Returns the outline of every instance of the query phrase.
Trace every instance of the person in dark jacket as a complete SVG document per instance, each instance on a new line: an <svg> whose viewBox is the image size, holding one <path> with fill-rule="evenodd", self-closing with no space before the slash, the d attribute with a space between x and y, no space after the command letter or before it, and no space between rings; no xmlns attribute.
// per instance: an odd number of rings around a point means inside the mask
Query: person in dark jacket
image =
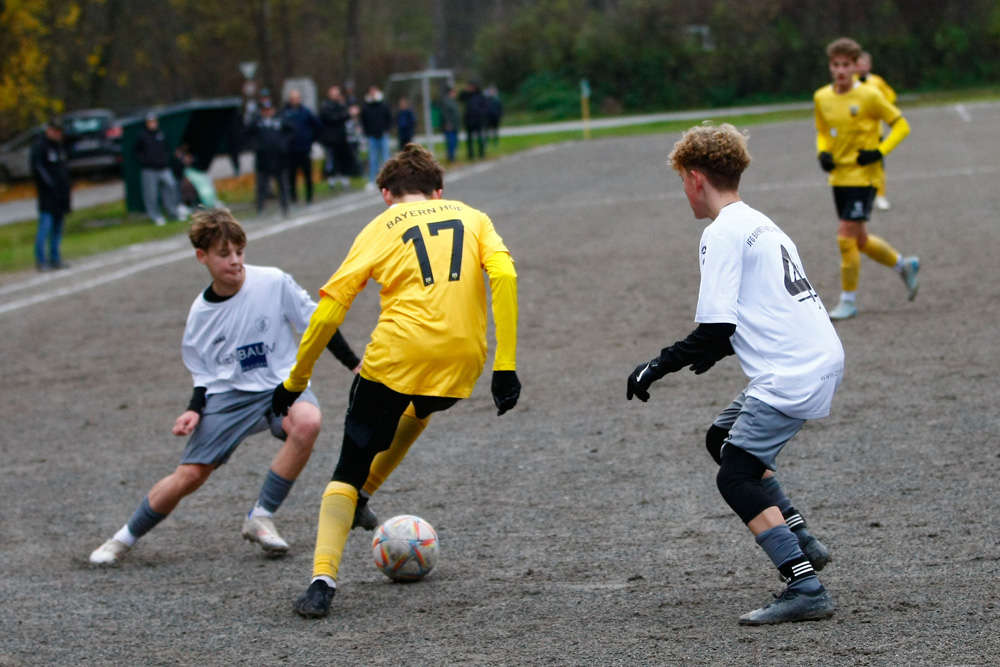
<svg viewBox="0 0 1000 667"><path fill-rule="evenodd" d="M480 158L485 157L485 127L487 111L486 106L486 101L478 81L471 81L462 92L459 97L465 105L464 121L467 134L467 152L469 161L474 159L474 142L478 147L478 154Z"/></svg>
<svg viewBox="0 0 1000 667"><path fill-rule="evenodd" d="M302 173L305 184L305 200L307 204L312 202L313 192L311 149L321 128L318 118L306 107L302 105L302 93L298 90L294 89L289 92L288 103L281 114L292 130L288 145L288 172L291 203L297 202L297 182L298 172Z"/></svg>
<svg viewBox="0 0 1000 667"><path fill-rule="evenodd" d="M346 105L346 100L340 87L335 85L329 89L327 99L321 104L319 118L321 127L320 140L327 152L327 160L325 171L331 187L338 185L346 189L350 187L349 177L357 175L358 171L356 158L349 141L346 123L351 119L352 109Z"/></svg>
<svg viewBox="0 0 1000 667"><path fill-rule="evenodd" d="M61 260L60 248L64 219L71 207L70 198L71 185L63 139L63 126L57 118L47 124L43 134L38 137L30 152L31 172L37 189L39 217L35 246L36 267L39 271L66 268L66 264ZM45 255L46 241L49 247L48 260Z"/></svg>
<svg viewBox="0 0 1000 667"><path fill-rule="evenodd" d="M178 186L170 167L173 153L164 133L159 127L158 118L155 113L148 113L145 118L145 127L140 132L133 147L133 153L140 168L143 203L148 216L159 226L164 225L166 221L160 211L160 198L169 217L183 221L187 218L186 211L180 207L180 200Z"/></svg>
<svg viewBox="0 0 1000 667"><path fill-rule="evenodd" d="M490 86L485 92L485 107L486 111L485 120L485 126L486 140L495 146L499 146L499 129L504 111L503 105L499 97L498 89L494 86Z"/></svg>
<svg viewBox="0 0 1000 667"><path fill-rule="evenodd" d="M276 115L276 111L271 100L265 100L260 103L259 115L248 129L248 134L254 142L255 148L256 192L256 205L258 214L262 212L268 193L269 185L272 178L277 184L280 204L283 215L288 215L289 191L287 173L288 146L293 130L285 119Z"/></svg>
<svg viewBox="0 0 1000 667"><path fill-rule="evenodd" d="M457 100L458 91L450 86L441 102L441 123L446 145L447 161L450 163L454 162L458 143L458 135L462 119Z"/></svg>
<svg viewBox="0 0 1000 667"><path fill-rule="evenodd" d="M398 102L398 108L396 116L396 120L398 143L398 150L402 150L406 145L412 141L415 133L417 122L417 118L413 110L410 105L408 98L402 97Z"/></svg>
<svg viewBox="0 0 1000 667"><path fill-rule="evenodd" d="M369 181L366 186L366 190L376 190L376 178L382 165L389 157L389 135L392 125L392 113L384 98L382 91L376 86L372 86L369 90L361 109L361 122L363 131L368 141L369 161Z"/></svg>

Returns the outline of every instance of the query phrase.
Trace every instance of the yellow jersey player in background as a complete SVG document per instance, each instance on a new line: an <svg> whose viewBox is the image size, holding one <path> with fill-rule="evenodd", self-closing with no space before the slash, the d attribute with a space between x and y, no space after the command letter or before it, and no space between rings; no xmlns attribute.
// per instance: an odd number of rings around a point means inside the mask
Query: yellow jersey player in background
<svg viewBox="0 0 1000 667"><path fill-rule="evenodd" d="M497 342L491 388L499 416L516 405L521 389L515 370L517 307L516 273L508 251L487 215L459 201L443 199L443 169L425 148L410 143L383 166L376 181L388 209L361 230L342 265L320 291L321 299L300 346L297 362L288 379L274 389L273 410L281 415L307 387L315 360L342 323L354 299L371 278L381 285L381 314L363 357L362 368L351 389L341 455L321 503L312 582L293 607L300 616L315 618L326 616L336 589L339 566L350 529L358 525L372 531L378 524L366 501L396 467L428 423L431 414L446 409L470 395L486 361L487 298L483 270L488 274Z"/></svg>
<svg viewBox="0 0 1000 667"><path fill-rule="evenodd" d="M856 76L861 83L876 88L892 104L896 103L897 95L894 89L880 76L871 72L872 66L872 56L866 51L862 51L856 62ZM879 210L889 210L891 206L886 196L886 181L885 164L884 159L878 162L879 170L875 183L876 189L876 196L874 202L874 207Z"/></svg>
<svg viewBox="0 0 1000 667"><path fill-rule="evenodd" d="M914 300L918 289L919 257L905 257L880 237L868 233L866 224L871 214L879 162L909 134L909 125L898 109L876 90L855 80L856 62L862 50L856 41L841 37L827 47L832 83L816 91L814 95L818 158L821 166L829 175L839 219L838 238L842 261L841 268L842 291L839 302L829 313L834 321L857 316L856 297L860 268L860 252L864 253L877 262L895 269L906 285L909 299ZM884 140L879 141L879 126L884 120L892 130Z"/></svg>

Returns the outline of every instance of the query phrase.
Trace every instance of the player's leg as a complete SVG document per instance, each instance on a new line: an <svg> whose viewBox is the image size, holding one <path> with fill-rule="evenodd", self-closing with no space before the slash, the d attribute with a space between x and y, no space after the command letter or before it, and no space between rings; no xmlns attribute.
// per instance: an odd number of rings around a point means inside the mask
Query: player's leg
<svg viewBox="0 0 1000 667"><path fill-rule="evenodd" d="M412 445L428 425L431 414L448 409L460 400L453 398L425 397L414 397L413 401L406 409L400 418L390 447L376 456L372 462L367 480L360 491L352 529L359 526L367 530L374 530L378 524L377 516L368 506L368 501L371 496L383 483L404 458Z"/></svg>
<svg viewBox="0 0 1000 667"><path fill-rule="evenodd" d="M918 276L920 265L919 257L913 256L904 256L881 237L874 234L866 233L864 243L859 243L859 250L878 263L893 268L902 279L908 291L908 300L913 300L917 294L919 286Z"/></svg>
<svg viewBox="0 0 1000 667"><path fill-rule="evenodd" d="M722 461L717 478L717 485L724 499L753 533L755 539L787 582L787 589L772 604L742 616L739 623L754 625L828 618L833 612L833 602L819 581L813 568L762 481L766 471L774 468L775 458L785 444L803 425L804 421L790 417L754 398L749 397L744 400L721 453Z"/></svg>
<svg viewBox="0 0 1000 667"><path fill-rule="evenodd" d="M247 515L241 531L244 538L259 543L267 555L282 555L287 552L289 545L278 532L274 524L274 514L285 500L295 481L309 460L321 426L321 414L316 396L307 388L289 410L286 417L276 417L267 412L272 434L284 442L272 461L256 502ZM258 408L266 413L270 407L263 400Z"/></svg>
<svg viewBox="0 0 1000 667"><path fill-rule="evenodd" d="M826 547L806 529L806 522L799 511L795 509L775 474L769 470L765 470L761 481L765 490L781 513L787 525L796 537L802 550L810 561L816 571L821 570L833 559ZM721 465L722 461L722 450L746 399L745 394L741 393L729 406L720 413L706 434L706 448L714 460Z"/></svg>
<svg viewBox="0 0 1000 667"><path fill-rule="evenodd" d="M89 562L94 565L104 566L117 565L140 538L151 530L177 507L181 499L197 490L207 479L214 468L214 465L181 463L171 474L157 482L143 499L127 523L118 530L113 537L103 544L90 555Z"/></svg>
<svg viewBox="0 0 1000 667"><path fill-rule="evenodd" d="M335 592L340 563L349 532L352 526L359 492L367 480L373 459L380 452L390 447L400 418L412 399L378 383L356 376L352 386L345 424L343 443L333 478L324 491L319 515L312 580L306 592L295 601L294 609L301 616L315 618L326 615Z"/></svg>

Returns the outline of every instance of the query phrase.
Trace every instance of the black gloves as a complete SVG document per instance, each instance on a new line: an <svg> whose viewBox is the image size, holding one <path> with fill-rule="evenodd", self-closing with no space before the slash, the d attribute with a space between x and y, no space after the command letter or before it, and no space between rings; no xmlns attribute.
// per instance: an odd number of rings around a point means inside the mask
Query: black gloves
<svg viewBox="0 0 1000 667"><path fill-rule="evenodd" d="M507 411L516 406L520 393L521 385L514 370L495 370L492 377L491 388L495 404L498 409L498 416L502 415Z"/></svg>
<svg viewBox="0 0 1000 667"><path fill-rule="evenodd" d="M297 392L293 392L286 389L282 382L275 389L272 396L272 411L277 416L286 416L290 407L299 397L302 393L301 391Z"/></svg>
<svg viewBox="0 0 1000 667"><path fill-rule="evenodd" d="M835 167L835 165L832 154L826 151L819 153L818 158L822 169L826 172L831 172Z"/></svg>
<svg viewBox="0 0 1000 667"><path fill-rule="evenodd" d="M668 371L660 362L659 357L645 364L638 365L628 378L627 389L627 399L632 400L633 396L637 397L643 402L648 401L649 397L648 389L653 382L662 378Z"/></svg>
<svg viewBox="0 0 1000 667"><path fill-rule="evenodd" d="M737 325L729 323L702 323L687 338L663 349L658 357L637 367L628 378L627 393L628 400L635 396L645 403L649 398L648 389L652 383L669 373L676 372L687 366L698 375L708 371L719 360L734 353L730 339L735 332Z"/></svg>
<svg viewBox="0 0 1000 667"><path fill-rule="evenodd" d="M863 149L859 149L857 159L857 164L863 166L877 162L882 159L883 155L879 149L867 150Z"/></svg>

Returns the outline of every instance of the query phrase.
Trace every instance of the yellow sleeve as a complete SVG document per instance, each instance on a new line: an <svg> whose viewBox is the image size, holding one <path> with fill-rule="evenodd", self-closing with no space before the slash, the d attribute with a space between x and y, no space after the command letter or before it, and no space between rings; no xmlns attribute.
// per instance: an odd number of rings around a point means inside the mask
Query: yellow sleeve
<svg viewBox="0 0 1000 667"><path fill-rule="evenodd" d="M814 100L815 108L814 114L817 133L816 143L817 149L817 154L824 152L832 152L832 141L827 124L820 111L820 105L818 100Z"/></svg>
<svg viewBox="0 0 1000 667"><path fill-rule="evenodd" d="M347 309L331 297L323 296L312 316L309 325L300 342L296 363L284 385L289 391L304 391L308 385L312 372L314 364L346 317Z"/></svg>
<svg viewBox="0 0 1000 667"><path fill-rule="evenodd" d="M900 116L891 125L891 133L879 144L878 148L883 156L887 155L903 141L910 131L910 127L904 117Z"/></svg>
<svg viewBox="0 0 1000 667"><path fill-rule="evenodd" d="M512 260L507 252L495 252L487 260L484 265L489 277L492 296L492 307L497 343L493 370L516 370L516 354L518 307L517 296L517 276Z"/></svg>

